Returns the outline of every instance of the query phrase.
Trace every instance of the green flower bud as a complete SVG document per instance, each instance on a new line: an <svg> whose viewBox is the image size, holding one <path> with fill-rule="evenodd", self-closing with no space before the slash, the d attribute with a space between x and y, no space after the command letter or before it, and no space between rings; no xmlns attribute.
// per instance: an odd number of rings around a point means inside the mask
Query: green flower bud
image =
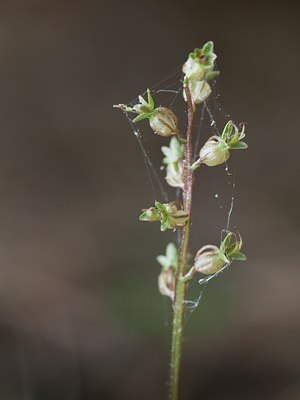
<svg viewBox="0 0 300 400"><path fill-rule="evenodd" d="M211 89L209 84L204 80L190 80L188 83L193 103L194 104L199 104L206 100L210 95L211 93ZM183 94L185 101L187 101L185 90Z"/></svg>
<svg viewBox="0 0 300 400"><path fill-rule="evenodd" d="M166 137L178 134L178 123L176 115L169 109L165 107L158 107L152 112L149 118L149 122L151 127L155 133L161 136Z"/></svg>
<svg viewBox="0 0 300 400"><path fill-rule="evenodd" d="M147 219L149 222L160 221L161 217L161 216L158 210L154 207L151 207L145 211Z"/></svg>
<svg viewBox="0 0 300 400"><path fill-rule="evenodd" d="M198 80L203 80L205 76L206 72L205 67L201 64L199 59L197 57L196 59L189 56L188 60L186 62L183 66L182 70L186 77L191 80L193 79Z"/></svg>
<svg viewBox="0 0 300 400"><path fill-rule="evenodd" d="M197 272L207 275L213 274L219 271L223 268L225 264L224 260L220 258L220 251L218 247L213 245L205 245L196 253L193 269Z"/></svg>
<svg viewBox="0 0 300 400"><path fill-rule="evenodd" d="M211 71L214 67L214 62L217 57L214 52L214 45L212 41L208 41L210 42L205 43L202 49L196 48L194 52L190 53L187 61L183 67L183 71L188 78L195 79L200 79L200 80L204 79L203 72L204 69L204 76L207 71Z"/></svg>
<svg viewBox="0 0 300 400"><path fill-rule="evenodd" d="M189 217L187 213L180 207L179 209L175 202L167 203L163 204L156 201L155 203L155 207L151 207L148 209L142 209L143 213L138 218L142 221L147 221L151 222L158 221L161 223L161 231L164 231L168 229L175 229L180 228L184 226Z"/></svg>
<svg viewBox="0 0 300 400"><path fill-rule="evenodd" d="M211 93L211 89L209 84L205 81L191 81L189 85L190 85L190 89L192 98L194 104L199 104L206 100L210 95Z"/></svg>

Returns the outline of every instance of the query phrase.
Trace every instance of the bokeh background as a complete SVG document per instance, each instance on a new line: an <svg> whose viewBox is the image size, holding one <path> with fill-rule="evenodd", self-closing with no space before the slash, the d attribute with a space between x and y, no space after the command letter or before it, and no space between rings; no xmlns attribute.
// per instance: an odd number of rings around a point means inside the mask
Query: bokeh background
<svg viewBox="0 0 300 400"><path fill-rule="evenodd" d="M126 119L111 104L130 101L150 86L157 84L186 59L188 53L208 40L214 40L221 74L217 81L218 100L236 122L246 121L249 150L231 157L230 166L235 172L234 208L231 220L243 235L248 262L233 265L229 271L208 285L198 306L185 325L182 399L231 400L300 400L299 185L299 3L290 1L280 2L129 1L1 0L0 5L0 247L0 398L4 400L128 400L166 399L170 333L170 305L157 292L158 265L154 257L162 253L172 234L161 234L157 225L140 223L137 218L140 209L153 203L153 195L139 146ZM225 188L228 178L221 167L213 172L203 169L197 178L194 208L194 230L191 247L193 251L207 243L219 244L220 230L225 226L231 194ZM143 124L146 145L155 161L160 159L158 138ZM206 120L201 135L203 142L212 132ZM199 293L199 287L195 287L191 299ZM218 189L219 199L213 197Z"/></svg>

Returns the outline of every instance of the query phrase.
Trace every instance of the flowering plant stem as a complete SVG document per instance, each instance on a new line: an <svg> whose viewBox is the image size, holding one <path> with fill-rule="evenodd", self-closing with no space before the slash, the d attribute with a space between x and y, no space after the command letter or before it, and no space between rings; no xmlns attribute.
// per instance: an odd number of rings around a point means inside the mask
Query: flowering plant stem
<svg viewBox="0 0 300 400"><path fill-rule="evenodd" d="M186 142L184 146L183 175L183 180L184 184L183 191L183 199L184 211L188 214L189 218L186 222L182 232L178 268L176 275L175 292L175 296L173 308L172 337L170 372L170 379L169 400L179 400L180 370L182 347L182 339L184 316L184 307L186 283L185 275L187 267L188 249L192 204L192 197L194 176L191 168L192 162L192 132L194 109L190 90L187 84L184 89L187 101L188 113L188 120L186 136Z"/></svg>

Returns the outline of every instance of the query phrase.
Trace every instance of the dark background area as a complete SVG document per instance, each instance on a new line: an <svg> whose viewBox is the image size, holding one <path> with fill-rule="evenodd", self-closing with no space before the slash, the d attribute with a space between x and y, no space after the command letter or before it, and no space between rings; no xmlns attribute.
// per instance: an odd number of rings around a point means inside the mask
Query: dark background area
<svg viewBox="0 0 300 400"><path fill-rule="evenodd" d="M153 203L153 196L139 147L125 118L112 104L128 101L163 79L176 67L184 62L189 52L209 40L214 40L221 74L217 84L221 104L236 122L246 121L249 149L230 160L237 170L233 219L243 236L248 262L233 265L229 271L209 284L199 305L185 326L182 399L230 400L300 400L299 190L299 7L296 2L268 2L130 1L121 2L24 0L0 2L0 266L0 399L12 400L166 399L170 336L169 305L157 292L158 265L154 258L163 252L172 235L160 233L157 224L141 224L137 219L140 209ZM194 224L198 234L193 236L193 251L207 243L217 244L227 216L214 199L210 172L204 168L197 177L194 210ZM145 129L151 145L160 140ZM208 125L203 132L202 141L211 134ZM214 172L217 185L222 185L222 176ZM227 207L228 196L220 203Z"/></svg>

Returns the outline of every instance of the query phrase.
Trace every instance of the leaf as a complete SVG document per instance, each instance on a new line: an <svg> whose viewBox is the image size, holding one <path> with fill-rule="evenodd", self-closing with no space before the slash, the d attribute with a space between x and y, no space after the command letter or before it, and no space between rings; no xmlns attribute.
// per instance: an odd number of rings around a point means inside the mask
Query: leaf
<svg viewBox="0 0 300 400"><path fill-rule="evenodd" d="M157 209L165 213L166 211L166 210L165 206L161 203L157 201L155 201L155 205Z"/></svg>
<svg viewBox="0 0 300 400"><path fill-rule="evenodd" d="M232 120L228 121L224 128L221 136L225 141L228 140L228 139L231 135L234 128L234 125L232 121L230 121Z"/></svg>
<svg viewBox="0 0 300 400"><path fill-rule="evenodd" d="M231 260L239 261L243 261L247 260L247 259L246 255L241 252L237 252L237 253L232 254L231 258L233 259Z"/></svg>
<svg viewBox="0 0 300 400"><path fill-rule="evenodd" d="M238 252L241 247L241 242L239 241L235 241L235 242L228 246L226 250L227 256L228 254L229 258L231 258L232 254L234 254Z"/></svg>
<svg viewBox="0 0 300 400"><path fill-rule="evenodd" d="M144 221L148 221L148 216L147 218L146 212L144 212L139 216L139 220Z"/></svg>
<svg viewBox="0 0 300 400"><path fill-rule="evenodd" d="M154 101L149 89L147 89L148 99L148 104L151 111L154 110Z"/></svg>
<svg viewBox="0 0 300 400"><path fill-rule="evenodd" d="M138 98L140 103L148 108L149 106L145 99L141 96L139 94Z"/></svg>
<svg viewBox="0 0 300 400"><path fill-rule="evenodd" d="M231 145L229 143L230 149L236 150L234 149L247 149L248 147L248 145L244 142L240 141L240 142L235 143Z"/></svg>
<svg viewBox="0 0 300 400"><path fill-rule="evenodd" d="M231 232L229 232L226 236L222 242L220 246L220 251L225 253L226 250L230 244L232 238L234 234Z"/></svg>
<svg viewBox="0 0 300 400"><path fill-rule="evenodd" d="M224 253L220 251L219 255L219 259L220 259L226 263L228 263L231 261L229 260L228 259Z"/></svg>
<svg viewBox="0 0 300 400"><path fill-rule="evenodd" d="M139 121L150 118L151 114L152 113L141 113L143 114L139 114L135 119L134 117L133 123L139 122Z"/></svg>
<svg viewBox="0 0 300 400"><path fill-rule="evenodd" d="M178 139L181 144L186 144L187 142L188 141L184 138L180 136L178 136Z"/></svg>
<svg viewBox="0 0 300 400"><path fill-rule="evenodd" d="M206 74L204 79L207 81L208 81L215 78L216 77L220 74L220 71L208 71Z"/></svg>
<svg viewBox="0 0 300 400"><path fill-rule="evenodd" d="M165 219L161 221L161 225L160 230L162 231L166 231L169 227L169 223L167 219Z"/></svg>
<svg viewBox="0 0 300 400"><path fill-rule="evenodd" d="M209 54L213 53L214 43L211 41L207 41L209 42L205 43L202 49L202 53L205 55L209 55Z"/></svg>

